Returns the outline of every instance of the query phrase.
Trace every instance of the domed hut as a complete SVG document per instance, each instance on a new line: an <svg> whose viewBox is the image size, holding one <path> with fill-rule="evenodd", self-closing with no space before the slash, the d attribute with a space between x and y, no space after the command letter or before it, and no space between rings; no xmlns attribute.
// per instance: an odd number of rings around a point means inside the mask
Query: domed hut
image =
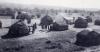
<svg viewBox="0 0 100 52"><path fill-rule="evenodd" d="M87 28L88 26L88 22L84 19L80 17L75 21L74 27L77 28Z"/></svg>
<svg viewBox="0 0 100 52"><path fill-rule="evenodd" d="M50 15L46 15L42 18L41 19L40 25L42 26L42 29L46 29L50 26L49 25L53 23L53 20L51 16Z"/></svg>
<svg viewBox="0 0 100 52"><path fill-rule="evenodd" d="M30 16L27 14L26 13L22 13L21 17L18 22L17 22L10 26L9 30L7 34L2 36L1 38L4 39L11 38L15 38L24 36L29 35L30 29L27 25L27 23L30 23L29 19L30 20L31 20ZM26 20L28 21L25 21ZM34 29L34 31L35 31L35 30Z"/></svg>
<svg viewBox="0 0 100 52"><path fill-rule="evenodd" d="M92 23L92 17L88 16L86 16L86 21L90 23L91 21Z"/></svg>
<svg viewBox="0 0 100 52"><path fill-rule="evenodd" d="M100 19L96 19L94 24L96 25L100 25Z"/></svg>
<svg viewBox="0 0 100 52"><path fill-rule="evenodd" d="M54 22L52 26L51 25L51 30L58 31L68 30L68 20L61 16L57 15L54 20Z"/></svg>
<svg viewBox="0 0 100 52"><path fill-rule="evenodd" d="M87 29L85 30L84 30L78 33L76 37L76 41L75 44L79 46L89 47L92 46L100 45L100 34L92 30Z"/></svg>
<svg viewBox="0 0 100 52"><path fill-rule="evenodd" d="M8 33L5 35L1 36L2 39L15 38L24 36L29 35L29 29L28 28L23 21L24 20L21 20L17 22L10 27Z"/></svg>

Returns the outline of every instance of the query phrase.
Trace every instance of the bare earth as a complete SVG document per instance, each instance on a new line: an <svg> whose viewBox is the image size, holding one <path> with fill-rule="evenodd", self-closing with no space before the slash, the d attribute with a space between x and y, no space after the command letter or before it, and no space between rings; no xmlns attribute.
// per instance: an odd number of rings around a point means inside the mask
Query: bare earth
<svg viewBox="0 0 100 52"><path fill-rule="evenodd" d="M40 31L41 29L40 25L39 27L38 25L38 29L36 29L35 33L30 35L18 38L12 39L0 39L0 52L100 52L100 46L96 46L85 48L87 47L82 47L74 45L74 43L76 40L76 34L85 28L81 29L77 28L73 28L73 25L70 25L69 28L71 30L62 31L58 31L44 32ZM97 26L92 23L90 23L89 26L89 28L91 28L98 32L100 32L100 26ZM1 28L3 29L0 29L0 36L1 36L7 33L8 31L9 30L5 28ZM51 46L52 47L53 45L55 46L57 45L61 48L56 47L57 48L52 48L53 49L47 48ZM49 40L53 43L49 44L47 44L46 41L50 41ZM58 45L59 43L61 45Z"/></svg>

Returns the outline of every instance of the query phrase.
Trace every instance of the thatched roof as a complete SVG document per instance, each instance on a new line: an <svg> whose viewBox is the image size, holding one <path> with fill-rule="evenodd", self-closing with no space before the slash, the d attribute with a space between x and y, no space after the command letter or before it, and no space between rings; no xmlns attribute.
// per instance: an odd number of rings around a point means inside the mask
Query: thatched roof
<svg viewBox="0 0 100 52"><path fill-rule="evenodd" d="M57 24L62 25L67 25L68 24L68 20L63 17L59 15L58 14L54 20Z"/></svg>
<svg viewBox="0 0 100 52"><path fill-rule="evenodd" d="M40 25L49 25L54 22L53 21L53 20L51 16L47 15L45 15L42 19L41 17L41 21Z"/></svg>

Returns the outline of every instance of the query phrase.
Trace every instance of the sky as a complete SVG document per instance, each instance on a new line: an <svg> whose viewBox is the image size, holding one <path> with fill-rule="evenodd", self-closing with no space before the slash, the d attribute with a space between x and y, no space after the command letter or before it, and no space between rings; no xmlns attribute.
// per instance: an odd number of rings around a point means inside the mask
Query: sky
<svg viewBox="0 0 100 52"><path fill-rule="evenodd" d="M100 9L100 0L0 0L0 3L10 3L23 4L29 5L32 4L39 5L52 6L60 6L64 7L77 8L91 8Z"/></svg>

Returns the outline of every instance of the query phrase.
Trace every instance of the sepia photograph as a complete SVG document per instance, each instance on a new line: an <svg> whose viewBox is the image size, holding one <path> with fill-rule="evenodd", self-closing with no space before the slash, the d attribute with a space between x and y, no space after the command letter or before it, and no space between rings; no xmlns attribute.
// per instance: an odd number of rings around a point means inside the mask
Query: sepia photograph
<svg viewBox="0 0 100 52"><path fill-rule="evenodd" d="M100 52L100 0L0 0L0 52Z"/></svg>

